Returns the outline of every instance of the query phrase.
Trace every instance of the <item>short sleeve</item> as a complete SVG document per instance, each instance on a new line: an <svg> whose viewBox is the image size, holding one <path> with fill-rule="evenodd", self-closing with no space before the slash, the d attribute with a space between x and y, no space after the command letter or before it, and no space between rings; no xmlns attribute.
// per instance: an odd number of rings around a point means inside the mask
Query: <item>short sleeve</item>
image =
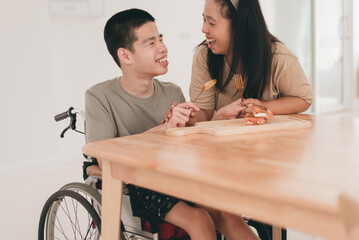
<svg viewBox="0 0 359 240"><path fill-rule="evenodd" d="M207 47L203 46L199 46L195 53L193 58L192 69L191 81L190 86L190 97L192 101L197 97L201 90L204 84L211 79L208 69L207 62ZM216 99L215 94L216 94L215 89L217 88L213 87L203 92L197 100L196 104L200 109L207 110L211 110L215 109L215 103Z"/></svg>
<svg viewBox="0 0 359 240"><path fill-rule="evenodd" d="M105 105L105 101L101 101L91 90L87 90L85 94L85 134L87 143L105 139L113 138L117 136L117 130L113 118L110 113L106 109Z"/></svg>
<svg viewBox="0 0 359 240"><path fill-rule="evenodd" d="M180 103L186 102L186 100L181 90L180 92Z"/></svg>
<svg viewBox="0 0 359 240"><path fill-rule="evenodd" d="M309 82L298 60L294 55L282 54L276 54L273 60L272 73L273 87L275 91L279 96L290 96L297 97L301 98L306 101L310 104L312 104L314 97L311 84Z"/></svg>

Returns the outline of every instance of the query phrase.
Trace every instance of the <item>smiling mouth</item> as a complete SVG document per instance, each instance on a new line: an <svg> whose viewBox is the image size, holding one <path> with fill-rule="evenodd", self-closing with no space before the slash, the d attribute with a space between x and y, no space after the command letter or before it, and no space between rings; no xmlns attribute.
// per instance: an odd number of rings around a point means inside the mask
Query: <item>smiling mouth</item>
<svg viewBox="0 0 359 240"><path fill-rule="evenodd" d="M216 40L212 38L213 39L206 39L206 41L209 45L210 44L216 41Z"/></svg>
<svg viewBox="0 0 359 240"><path fill-rule="evenodd" d="M216 41L215 39L211 38L212 39L207 38L206 41L209 48L212 49L213 48Z"/></svg>
<svg viewBox="0 0 359 240"><path fill-rule="evenodd" d="M155 61L158 63L162 63L167 62L167 56L164 57Z"/></svg>

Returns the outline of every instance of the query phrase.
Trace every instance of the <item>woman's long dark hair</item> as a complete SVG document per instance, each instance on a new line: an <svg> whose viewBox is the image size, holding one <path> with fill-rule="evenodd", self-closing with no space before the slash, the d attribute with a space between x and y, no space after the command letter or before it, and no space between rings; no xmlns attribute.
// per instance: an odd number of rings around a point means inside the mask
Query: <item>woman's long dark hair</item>
<svg viewBox="0 0 359 240"><path fill-rule="evenodd" d="M230 0L215 0L220 5L222 15L231 20L231 27L232 31L231 42L232 43L229 49L232 53L232 61L229 63L231 70L228 76L224 76L224 55L215 55L208 47L208 68L212 79L217 79L216 87L219 91L223 91L225 87L229 84L238 65L241 64L241 72L242 76L245 81L244 98L253 98L262 99L263 93L270 80L271 68L273 55L272 50L273 43L280 41L268 31L258 0L240 0L237 7L238 11L235 9Z"/></svg>

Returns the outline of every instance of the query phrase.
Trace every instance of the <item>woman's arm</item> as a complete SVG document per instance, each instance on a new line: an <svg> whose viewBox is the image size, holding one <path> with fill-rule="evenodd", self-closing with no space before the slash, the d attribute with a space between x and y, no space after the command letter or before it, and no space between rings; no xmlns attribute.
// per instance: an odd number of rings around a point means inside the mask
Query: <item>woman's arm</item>
<svg viewBox="0 0 359 240"><path fill-rule="evenodd" d="M214 114L214 110L205 110L201 109L200 111L192 113L190 118L187 124L188 126L192 126L197 122L207 121L211 120Z"/></svg>
<svg viewBox="0 0 359 240"><path fill-rule="evenodd" d="M242 104L246 106L255 105L262 106L267 108L275 115L293 114L300 113L305 111L309 108L311 104L308 103L308 102L301 98L297 97L285 96L274 100L264 101L259 101L261 100L251 98L244 100Z"/></svg>
<svg viewBox="0 0 359 240"><path fill-rule="evenodd" d="M221 108L216 112L215 111L213 118L212 116L212 120L218 120L233 119L238 118L243 111L245 111L246 107L246 105L245 107L240 99L237 100Z"/></svg>

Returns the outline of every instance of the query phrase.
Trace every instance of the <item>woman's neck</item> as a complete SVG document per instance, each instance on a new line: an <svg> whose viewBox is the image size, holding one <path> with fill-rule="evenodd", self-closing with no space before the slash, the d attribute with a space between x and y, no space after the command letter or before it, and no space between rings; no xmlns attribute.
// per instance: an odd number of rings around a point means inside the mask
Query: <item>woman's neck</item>
<svg viewBox="0 0 359 240"><path fill-rule="evenodd" d="M231 66L232 62L232 56L228 54L229 55L226 55L224 56L226 61L227 61L228 66L229 66L231 71L232 71L236 74L240 74L242 69L241 70L241 65L240 61L235 69L230 68L233 66Z"/></svg>

